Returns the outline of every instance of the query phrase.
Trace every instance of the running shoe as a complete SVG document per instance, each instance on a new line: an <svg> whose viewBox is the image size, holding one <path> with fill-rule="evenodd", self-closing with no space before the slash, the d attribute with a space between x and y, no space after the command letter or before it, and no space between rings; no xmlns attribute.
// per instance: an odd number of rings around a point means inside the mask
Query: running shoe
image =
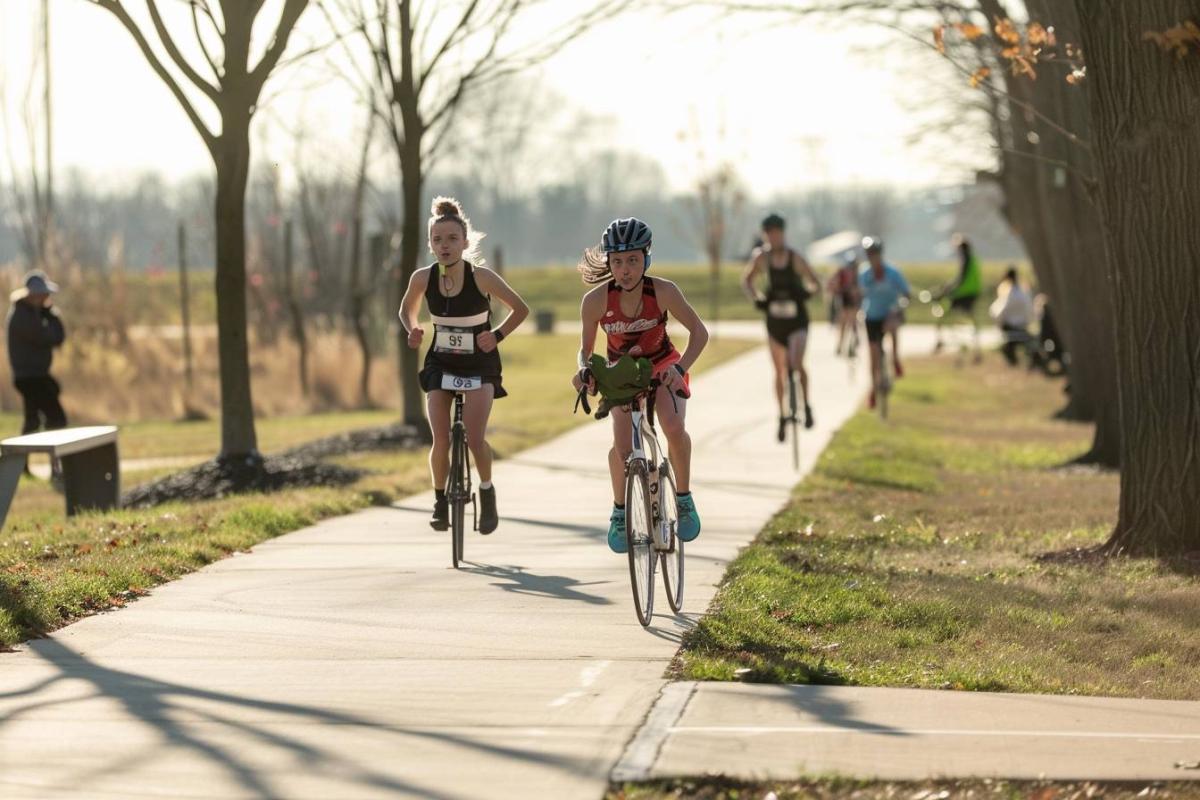
<svg viewBox="0 0 1200 800"><path fill-rule="evenodd" d="M680 539L685 542L690 542L697 538L701 530L701 522L692 495L677 497L678 517L678 525L677 532Z"/></svg>
<svg viewBox="0 0 1200 800"><path fill-rule="evenodd" d="M626 531L626 509L614 506L610 518L610 525L608 533L608 544L613 553L624 554L628 551Z"/></svg>

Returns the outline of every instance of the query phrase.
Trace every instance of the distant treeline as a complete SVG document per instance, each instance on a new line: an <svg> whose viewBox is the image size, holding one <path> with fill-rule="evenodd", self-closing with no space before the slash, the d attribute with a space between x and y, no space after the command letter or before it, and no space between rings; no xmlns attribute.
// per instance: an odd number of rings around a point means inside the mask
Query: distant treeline
<svg viewBox="0 0 1200 800"><path fill-rule="evenodd" d="M639 171L635 181L621 179L632 170L616 153L593 164L593 179L498 191L464 175L430 179L430 194L453 194L461 199L477 228L486 232L485 253L492 260L499 247L506 267L574 262L583 247L594 244L605 224L616 215L639 215L655 227L655 255L674 262L703 259L693 198L663 189L667 179L655 162L631 156ZM748 198L729 219L729 259L739 259L748 251L759 219L769 210L781 212L789 221L791 243L799 247L842 230L852 229L885 236L893 259L922 261L949 258L949 234L960 229L974 238L981 253L992 260L1022 258L1022 248L1009 233L998 212L996 194L986 187L966 186L903 192L885 187L815 189L762 199ZM56 196L57 237L72 261L87 269L120 266L135 272L175 266L177 259L176 230L181 221L187 227L188 257L193 267L212 267L212 182L202 178L170 183L155 174L144 174L117 188L107 188L79 171L64 174ZM334 277L348 269L353 220L348 217L354 185L350 179L308 178L285 190L273 173L261 169L252 177L247 206L249 247L262 260L279 260L285 219L293 220L296 265ZM0 263L27 262L27 250L12 190L0 191ZM375 187L369 192L363 237L398 229L400 203L396 191Z"/></svg>

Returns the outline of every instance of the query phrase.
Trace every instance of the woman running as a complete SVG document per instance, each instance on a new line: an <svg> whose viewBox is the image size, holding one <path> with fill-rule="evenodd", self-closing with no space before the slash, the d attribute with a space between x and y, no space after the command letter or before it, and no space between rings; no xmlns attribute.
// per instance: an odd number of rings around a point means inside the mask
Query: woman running
<svg viewBox="0 0 1200 800"><path fill-rule="evenodd" d="M701 524L690 489L691 440L685 428L686 399L676 396L676 392L688 393L688 372L707 344L709 336L705 326L675 283L646 276L651 260L652 230L643 222L635 218L615 219L603 233L600 245L586 251L578 267L585 283L596 286L585 294L581 304L582 336L578 373L572 378L576 392L583 388L582 376L595 346L598 325L607 333L607 357L612 362L624 355L648 358L654 367L654 376L661 381L655 405L659 428L667 438L669 458L676 477L678 506L678 536L684 541L692 541L700 534ZM609 546L616 553L626 553L624 490L624 464L631 451L632 428L630 412L615 407L612 412L614 442L608 457L614 500L608 535ZM687 346L682 355L674 348L665 328L671 314L690 332Z"/></svg>
<svg viewBox="0 0 1200 800"><path fill-rule="evenodd" d="M425 333L417 318L423 296L436 333L419 376L421 388L427 393L427 410L433 438L429 464L436 498L430 525L439 532L450 527L445 489L449 471L450 421L454 392L443 388L445 376L480 377L483 385L477 390L465 392L464 417L468 443L480 478L480 534L491 534L498 526L496 495L492 480L492 450L484 438L493 400L505 397L498 344L524 321L529 310L525 302L498 274L484 267L477 248L484 234L474 231L457 200L441 196L434 200L428 226L429 247L437 262L414 272L401 304L400 320L408 334L408 346L418 349ZM511 310L501 325L492 330L490 301L493 295Z"/></svg>
<svg viewBox="0 0 1200 800"><path fill-rule="evenodd" d="M772 359L775 367L775 388L780 415L777 439L784 442L789 415L785 410L785 391L793 370L799 373L805 416L805 428L813 428L814 420L809 398L808 374L803 364L810 318L805 304L809 297L819 292L819 279L803 256L787 247L785 237L785 220L777 214L771 214L762 221L762 229L766 243L763 251L752 258L743 275L742 288L748 298L767 315L767 329ZM766 294L761 292L754 286L757 276L764 273L768 276Z"/></svg>

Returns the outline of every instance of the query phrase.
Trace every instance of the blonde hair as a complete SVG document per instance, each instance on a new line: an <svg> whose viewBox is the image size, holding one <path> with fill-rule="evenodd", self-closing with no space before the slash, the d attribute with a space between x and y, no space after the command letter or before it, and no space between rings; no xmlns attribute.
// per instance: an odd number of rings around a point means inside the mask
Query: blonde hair
<svg viewBox="0 0 1200 800"><path fill-rule="evenodd" d="M598 245L584 250L581 258L576 267L581 276L584 283L588 285L596 285L603 283L612 278L612 273L608 261L607 254L603 251L602 246Z"/></svg>
<svg viewBox="0 0 1200 800"><path fill-rule="evenodd" d="M431 215L428 221L427 230L427 236L431 235L434 225L441 222L450 221L457 222L463 231L467 244L462 257L474 266L483 266L485 262L480 248L480 244L486 234L476 230L472 226L469 218L464 214L461 203L456 198L445 196L434 197L431 207Z"/></svg>

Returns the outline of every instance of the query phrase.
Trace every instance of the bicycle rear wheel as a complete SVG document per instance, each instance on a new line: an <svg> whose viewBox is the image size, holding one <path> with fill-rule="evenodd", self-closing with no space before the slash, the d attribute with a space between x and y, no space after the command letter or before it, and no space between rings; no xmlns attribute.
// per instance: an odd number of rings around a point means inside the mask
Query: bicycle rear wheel
<svg viewBox="0 0 1200 800"><path fill-rule="evenodd" d="M664 523L668 528L670 546L668 550L660 552L664 588L670 607L674 613L679 614L683 606L684 584L684 542L677 537L678 521L678 513L676 489L673 475L669 462L665 458L660 466L659 501Z"/></svg>
<svg viewBox="0 0 1200 800"><path fill-rule="evenodd" d="M456 570L464 559L463 555L465 532L465 507L467 499L466 476L466 454L465 433L460 424L455 426L452 432L450 487L448 494L451 522L452 565Z"/></svg>
<svg viewBox="0 0 1200 800"><path fill-rule="evenodd" d="M631 584L635 608L639 622L645 627L650 624L653 608L654 565L656 554L652 539L652 515L650 502L649 483L645 461L634 461L629 465L626 482L626 537Z"/></svg>

